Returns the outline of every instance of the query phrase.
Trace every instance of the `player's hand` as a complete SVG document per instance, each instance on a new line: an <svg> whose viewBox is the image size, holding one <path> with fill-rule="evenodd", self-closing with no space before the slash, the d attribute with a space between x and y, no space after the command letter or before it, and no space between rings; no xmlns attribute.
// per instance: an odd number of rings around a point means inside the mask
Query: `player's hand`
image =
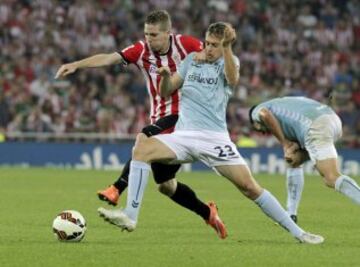
<svg viewBox="0 0 360 267"><path fill-rule="evenodd" d="M298 143L290 141L286 141L283 146L285 156L287 154L291 154L295 152L296 150L300 149L300 147Z"/></svg>
<svg viewBox="0 0 360 267"><path fill-rule="evenodd" d="M301 148L299 146L296 142L286 141L283 146L284 156L285 160L289 163L291 163L292 159L291 159L295 153L297 151Z"/></svg>
<svg viewBox="0 0 360 267"><path fill-rule="evenodd" d="M229 24L228 23L224 31L224 35L221 41L222 48L223 47L229 47L236 39L236 32L234 28Z"/></svg>
<svg viewBox="0 0 360 267"><path fill-rule="evenodd" d="M77 67L75 63L67 63L69 64L65 64L60 67L55 76L55 80L56 79L67 76L68 75L75 72L77 69Z"/></svg>
<svg viewBox="0 0 360 267"><path fill-rule="evenodd" d="M292 155L291 154L287 160L286 158L286 160L290 167L295 168L299 167L300 166L305 162L310 159L307 151L302 149L297 149Z"/></svg>
<svg viewBox="0 0 360 267"><path fill-rule="evenodd" d="M289 166L293 167L293 168L297 166L300 160L300 154L298 152L300 151L296 151L296 152L290 155L287 155L285 158L285 160Z"/></svg>
<svg viewBox="0 0 360 267"><path fill-rule="evenodd" d="M157 75L158 73L159 75L164 77L165 76L170 76L171 74L170 68L168 66L164 66L159 68L156 70Z"/></svg>
<svg viewBox="0 0 360 267"><path fill-rule="evenodd" d="M203 51L197 52L195 53L193 59L196 63L202 63L206 62L206 55L205 50L201 50Z"/></svg>

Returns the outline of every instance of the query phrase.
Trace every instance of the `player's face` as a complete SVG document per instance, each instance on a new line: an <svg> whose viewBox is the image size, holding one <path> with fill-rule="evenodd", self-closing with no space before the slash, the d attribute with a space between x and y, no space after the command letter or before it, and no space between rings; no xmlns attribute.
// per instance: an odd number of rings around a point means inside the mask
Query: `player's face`
<svg viewBox="0 0 360 267"><path fill-rule="evenodd" d="M222 55L221 44L220 42L221 40L213 35L206 34L205 44L205 48L206 60L209 62L213 62L219 59Z"/></svg>
<svg viewBox="0 0 360 267"><path fill-rule="evenodd" d="M161 26L158 24L145 24L144 29L145 38L151 49L155 52L164 53L167 51L169 44L169 36L170 32L168 31L161 30Z"/></svg>

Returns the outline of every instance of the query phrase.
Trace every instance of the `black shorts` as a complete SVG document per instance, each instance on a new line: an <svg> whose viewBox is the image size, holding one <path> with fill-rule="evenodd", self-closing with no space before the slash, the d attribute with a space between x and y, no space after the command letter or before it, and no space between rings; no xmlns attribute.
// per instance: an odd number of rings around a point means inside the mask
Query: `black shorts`
<svg viewBox="0 0 360 267"><path fill-rule="evenodd" d="M173 132L173 131L178 119L178 115L170 115L165 117L161 118L154 123L145 127L142 129L142 133L143 133L149 137L160 134L161 133L169 133Z"/></svg>
<svg viewBox="0 0 360 267"><path fill-rule="evenodd" d="M149 137L153 136L158 134L169 133L173 132L175 126L178 119L178 115L169 115L158 120L153 124L147 126L142 129L142 133L143 133ZM158 184L160 184L174 178L181 165L180 164L174 165L169 165L155 162L151 164L151 165L155 182Z"/></svg>

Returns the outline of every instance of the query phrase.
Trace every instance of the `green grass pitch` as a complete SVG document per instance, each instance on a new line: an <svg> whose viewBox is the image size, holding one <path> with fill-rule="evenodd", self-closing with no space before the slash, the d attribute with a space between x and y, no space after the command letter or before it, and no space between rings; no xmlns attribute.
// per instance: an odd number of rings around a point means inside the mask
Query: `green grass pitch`
<svg viewBox="0 0 360 267"><path fill-rule="evenodd" d="M114 172L61 170L49 169L32 169L0 168L0 266L78 266L158 267L261 266L360 266L360 208L345 197L325 187L318 176L307 176L301 206L299 212L299 223L306 230L323 235L326 239L324 244L316 246L300 244L281 228L264 215L257 206L243 196L227 181L211 172L193 173L182 173L178 175L179 180L191 186L204 201L215 200L219 207L220 215L227 225L229 236L226 240L221 240L215 235L214 231L197 216L173 203L158 192L151 178L145 196L137 229L132 233L122 232L114 226L108 224L98 217L96 210L99 206L108 206L97 199L95 192L111 183L118 175ZM74 209L80 211L87 220L88 230L83 241L75 244L58 242L53 235L51 227L53 218L63 209ZM284 176L257 175L259 183L272 192L284 205L286 193ZM124 194L119 205L124 205L126 199Z"/></svg>

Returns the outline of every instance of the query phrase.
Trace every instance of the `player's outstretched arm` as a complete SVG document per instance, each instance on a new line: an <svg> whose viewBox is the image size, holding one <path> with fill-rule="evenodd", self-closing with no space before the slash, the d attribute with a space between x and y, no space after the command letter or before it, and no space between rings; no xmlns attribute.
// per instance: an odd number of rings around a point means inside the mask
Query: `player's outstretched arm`
<svg viewBox="0 0 360 267"><path fill-rule="evenodd" d="M224 35L221 41L221 45L223 50L224 64L224 70L226 79L228 83L231 87L233 87L237 85L239 80L239 66L237 66L234 57L232 50L232 45L233 43L236 39L236 33L234 29L230 24L228 24L224 31Z"/></svg>
<svg viewBox="0 0 360 267"><path fill-rule="evenodd" d="M175 90L180 88L182 86L183 82L183 81L179 74L175 73L172 76L170 69L166 66L167 67L162 67L157 70L157 73L161 76L160 85L159 83L160 91L160 95L163 97L167 97L171 95Z"/></svg>
<svg viewBox="0 0 360 267"><path fill-rule="evenodd" d="M78 69L92 67L97 67L106 66L114 64L121 63L123 60L120 54L116 52L108 54L98 54L81 60L66 64L62 65L57 72L55 76L55 79L61 78L73 73Z"/></svg>

